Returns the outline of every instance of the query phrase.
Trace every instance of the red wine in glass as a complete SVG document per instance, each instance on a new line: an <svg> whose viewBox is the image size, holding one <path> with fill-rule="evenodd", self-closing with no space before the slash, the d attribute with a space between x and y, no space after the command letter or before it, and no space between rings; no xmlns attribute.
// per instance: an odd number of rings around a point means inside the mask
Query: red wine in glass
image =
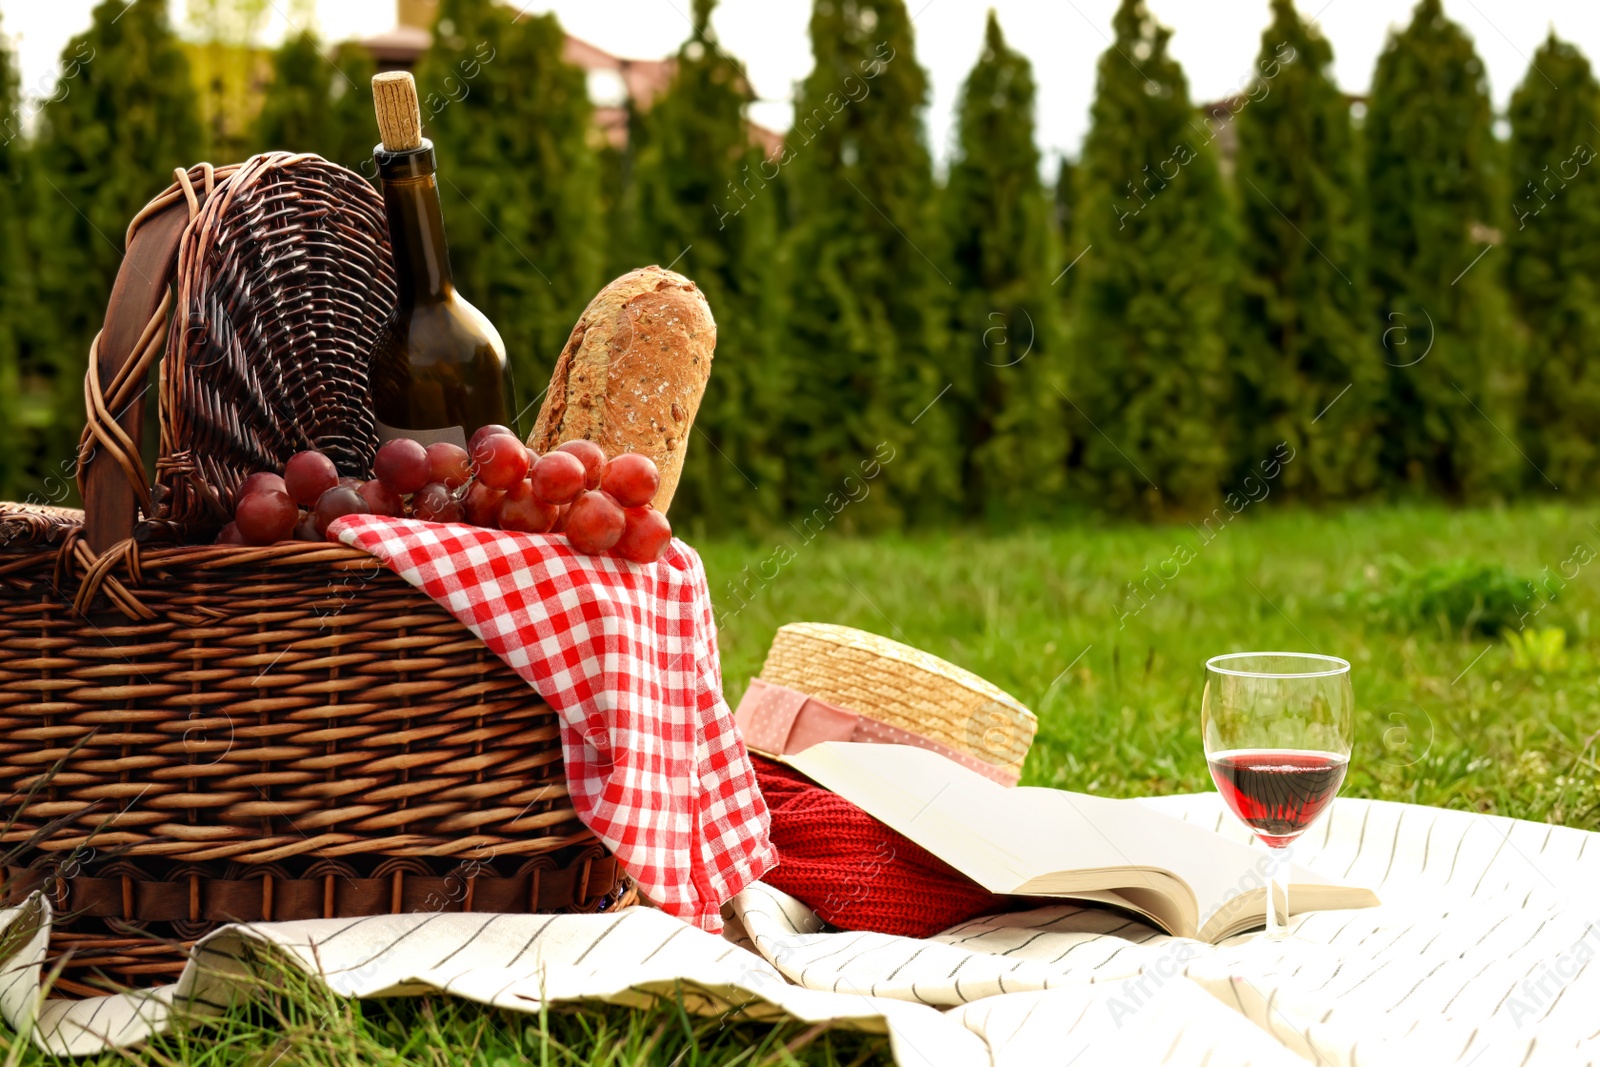
<svg viewBox="0 0 1600 1067"><path fill-rule="evenodd" d="M1280 848L1289 844L1312 824L1333 800L1346 774L1349 757L1328 752L1262 749L1224 751L1208 755L1210 773L1227 806L1270 847Z"/></svg>
<svg viewBox="0 0 1600 1067"><path fill-rule="evenodd" d="M1206 682L1201 701L1203 742L1211 775L1227 807L1276 854L1288 848L1331 804L1345 777L1353 735L1354 698L1347 659L1301 652L1239 652L1212 657L1206 664ZM1289 864L1276 861L1267 873L1265 924L1267 938L1287 937Z"/></svg>

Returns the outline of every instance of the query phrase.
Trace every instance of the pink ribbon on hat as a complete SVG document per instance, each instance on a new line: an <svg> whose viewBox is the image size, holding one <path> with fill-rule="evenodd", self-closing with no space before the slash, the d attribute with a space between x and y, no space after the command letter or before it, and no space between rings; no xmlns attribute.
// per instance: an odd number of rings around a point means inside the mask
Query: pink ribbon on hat
<svg viewBox="0 0 1600 1067"><path fill-rule="evenodd" d="M1017 785L1020 773L1012 767L998 766L905 729L890 725L783 686L777 685L756 678L751 681L734 716L747 747L774 756L794 754L826 741L864 742L909 745L933 751L1008 787Z"/></svg>

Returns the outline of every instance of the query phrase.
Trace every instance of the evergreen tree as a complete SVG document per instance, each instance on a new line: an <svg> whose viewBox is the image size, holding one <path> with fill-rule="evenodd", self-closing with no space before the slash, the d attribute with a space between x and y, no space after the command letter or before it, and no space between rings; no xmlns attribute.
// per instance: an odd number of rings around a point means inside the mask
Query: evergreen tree
<svg viewBox="0 0 1600 1067"><path fill-rule="evenodd" d="M604 252L601 271L606 278L614 278L648 261L648 253L643 252L644 238L638 231L636 206L633 202L634 185L632 177L635 155L644 136L640 115L631 98L626 105L630 113L628 141L620 146L606 142L597 150L598 180L598 209L602 217Z"/></svg>
<svg viewBox="0 0 1600 1067"><path fill-rule="evenodd" d="M1465 31L1445 17L1439 0L1421 0L1407 29L1391 34L1377 64L1366 131L1370 200L1371 270L1389 362L1385 441L1386 467L1411 485L1457 496L1480 497L1512 488L1523 475L1523 459L1502 434L1515 435L1515 399L1520 361L1501 274L1506 256L1496 249L1504 199L1491 130L1492 117L1484 67Z"/></svg>
<svg viewBox="0 0 1600 1067"><path fill-rule="evenodd" d="M1600 184L1593 170L1600 119L1600 90L1589 64L1574 45L1557 40L1553 33L1532 59L1530 71L1512 97L1510 157L1512 216L1507 232L1508 278L1513 302L1529 333L1528 386L1522 421L1529 458L1563 491L1593 491L1600 487L1600 459L1594 437L1600 418Z"/></svg>
<svg viewBox="0 0 1600 1067"><path fill-rule="evenodd" d="M261 79L263 52L257 43L266 21L283 0L186 0L184 7L187 39L182 46L188 59L204 134L203 156L218 165L241 161L250 153L258 84ZM288 0L289 11L282 13L291 24L307 24L314 12L315 0Z"/></svg>
<svg viewBox="0 0 1600 1067"><path fill-rule="evenodd" d="M309 29L299 34L289 36L273 55L271 80L266 89L253 132L254 151L275 150L324 153L332 138L332 112L330 107L334 69L322 52L318 39Z"/></svg>
<svg viewBox="0 0 1600 1067"><path fill-rule="evenodd" d="M1079 494L1094 507L1149 514L1211 503L1227 461L1224 415L1227 300L1231 278L1227 202L1207 130L1194 117L1182 68L1167 54L1170 31L1155 22L1142 0L1124 0L1114 18L1115 43L1099 60L1096 96L1080 165L1075 248L1084 252L1077 268L1073 350L1083 355L1074 368L1075 437L1081 442Z"/></svg>
<svg viewBox="0 0 1600 1067"><path fill-rule="evenodd" d="M32 284L22 231L25 157L22 136L23 119L14 57L5 39L0 39L0 134L0 499L19 499L25 495L24 466L29 443L23 424L27 407L22 391L21 332L32 305L27 296Z"/></svg>
<svg viewBox="0 0 1600 1067"><path fill-rule="evenodd" d="M55 420L42 438L47 466L53 470L72 456L82 424L82 386L89 344L103 323L106 304L121 260L126 227L147 201L171 183L174 168L190 166L202 158L202 133L187 62L169 25L166 0L104 0L94 9L91 29L69 41L62 53L63 85L41 111L36 152L33 227L41 305L40 330L30 342L24 373L45 386L54 396Z"/></svg>
<svg viewBox="0 0 1600 1067"><path fill-rule="evenodd" d="M369 51L353 41L341 44L332 56L325 55L316 36L308 30L285 40L273 55L273 78L268 85L252 134L252 151L280 150L315 153L370 176L375 172L371 159L376 139L371 84L376 68Z"/></svg>
<svg viewBox="0 0 1600 1067"><path fill-rule="evenodd" d="M753 145L745 110L752 97L743 69L720 49L709 21L715 0L695 0L693 34L679 51L671 86L635 122L630 212L638 262L672 263L697 283L708 299L719 328L715 366L688 447L679 495L685 513L720 528L756 526L777 516L782 506L784 440L776 432L786 390L780 366L776 279L771 251L776 239L776 204L771 196L756 196L737 217L719 220L715 205L743 181L777 173L775 164Z"/></svg>
<svg viewBox="0 0 1600 1067"><path fill-rule="evenodd" d="M1059 160L1056 181L1053 188L1053 210L1055 231L1065 240L1074 232L1078 174L1077 164L1063 155ZM1062 285L1067 281L1063 277Z"/></svg>
<svg viewBox="0 0 1600 1067"><path fill-rule="evenodd" d="M1071 353L1067 346L1073 335L1072 320L1078 273L1076 268L1082 249L1073 244L1076 236L1079 171L1077 164L1063 155L1059 160L1055 182L1051 191L1052 233L1063 262L1052 273L1051 284L1064 354ZM1072 420L1077 416L1064 404L1065 433L1070 447Z"/></svg>
<svg viewBox="0 0 1600 1067"><path fill-rule="evenodd" d="M329 139L325 148L317 149L324 157L375 179L374 149L378 141L371 82L378 69L370 52L358 42L346 41L336 47L330 61L334 72L330 84L331 95Z"/></svg>
<svg viewBox="0 0 1600 1067"><path fill-rule="evenodd" d="M1383 350L1372 327L1364 271L1364 219L1359 213L1360 170L1348 105L1331 76L1332 50L1327 41L1300 18L1291 0L1273 0L1274 23L1264 32L1253 85L1242 100L1237 120L1236 184L1241 213L1241 278L1243 343L1230 419L1236 427L1234 480L1259 471L1280 443L1287 442L1297 458L1283 467L1277 486L1312 499L1348 497L1370 489L1377 479L1376 405L1381 399Z"/></svg>
<svg viewBox="0 0 1600 1067"><path fill-rule="evenodd" d="M963 89L958 107L957 142L944 201L952 270L957 293L950 345L969 366L970 393L950 398L962 444L969 508L1014 514L1059 498L1064 486L1067 429L1060 389L1065 389L1057 295L1051 290L1053 249L1051 218L1054 207L1040 180L1033 124L1035 92L1031 66L1024 56L1008 47L991 9L983 50Z"/></svg>
<svg viewBox="0 0 1600 1067"><path fill-rule="evenodd" d="M921 119L928 83L913 54L911 24L902 0L816 0L810 24L815 66L800 88L793 122L777 164L787 179L792 221L786 249L792 382L788 439L790 503L805 525L875 526L951 509L959 499L961 452L953 433L957 405L942 393L971 394L963 354L954 356L945 341L953 287L937 265L941 256L931 163ZM717 201L722 214L734 217L770 192L757 177L742 181ZM865 468L877 478L861 500L836 510L832 502L854 491Z"/></svg>
<svg viewBox="0 0 1600 1067"><path fill-rule="evenodd" d="M563 60L564 33L554 15L521 15L490 0L443 0L432 43L416 71L426 134L437 144L440 182L455 277L463 293L493 321L506 343L520 405L532 408L519 420L527 430L555 361L577 318L603 281L597 159L590 142L591 108L582 71Z"/></svg>

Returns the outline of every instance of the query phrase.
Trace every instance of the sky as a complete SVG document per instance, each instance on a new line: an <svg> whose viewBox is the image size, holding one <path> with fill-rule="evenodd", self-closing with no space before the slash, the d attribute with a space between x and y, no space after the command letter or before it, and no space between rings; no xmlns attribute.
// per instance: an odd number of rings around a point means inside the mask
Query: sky
<svg viewBox="0 0 1600 1067"><path fill-rule="evenodd" d="M1038 86L1037 139L1048 161L1060 153L1075 157L1087 128L1098 56L1108 47L1116 0L906 0L914 15L917 60L929 71L932 90L926 117L930 145L940 159L948 155L952 118L959 90L981 47L985 14L993 6L1009 42L1031 58ZM1551 28L1600 61L1600 3L1595 0L1444 0L1447 13L1469 31L1486 63L1495 107L1503 111L1514 88L1528 72L1529 59ZM744 62L760 99L752 113L754 120L781 131L790 125L794 88L812 66L807 28L811 0L722 0L712 20L724 50ZM1152 13L1175 31L1170 48L1184 67L1196 102L1220 99L1238 88L1251 71L1269 15L1268 0L1148 0ZM655 59L673 53L689 32L690 0L533 0L525 6L531 14L554 10L568 31L620 56ZM1365 92L1390 25L1409 21L1412 0L1300 0L1302 13L1316 19L1335 51L1335 77L1346 92ZM0 26L18 50L24 91L48 96L63 45L87 25L95 0L0 0ZM273 12L264 37L270 43L304 22L303 10L314 6L316 28L328 40L367 36L394 26L395 0L268 0ZM173 0L175 20L182 26L185 0Z"/></svg>

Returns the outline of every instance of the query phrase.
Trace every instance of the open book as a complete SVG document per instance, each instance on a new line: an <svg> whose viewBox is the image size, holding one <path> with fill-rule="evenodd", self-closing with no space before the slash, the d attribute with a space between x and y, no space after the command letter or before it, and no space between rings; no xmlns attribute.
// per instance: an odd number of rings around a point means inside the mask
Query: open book
<svg viewBox="0 0 1600 1067"><path fill-rule="evenodd" d="M1280 858L1128 800L1103 798L1049 788L1004 787L933 752L910 746L828 741L782 759L996 894L1071 898L1117 906L1142 916L1172 934L1213 943L1265 923L1266 874ZM1293 864L1288 871L1290 913L1367 907L1380 903L1372 890L1340 884Z"/></svg>

